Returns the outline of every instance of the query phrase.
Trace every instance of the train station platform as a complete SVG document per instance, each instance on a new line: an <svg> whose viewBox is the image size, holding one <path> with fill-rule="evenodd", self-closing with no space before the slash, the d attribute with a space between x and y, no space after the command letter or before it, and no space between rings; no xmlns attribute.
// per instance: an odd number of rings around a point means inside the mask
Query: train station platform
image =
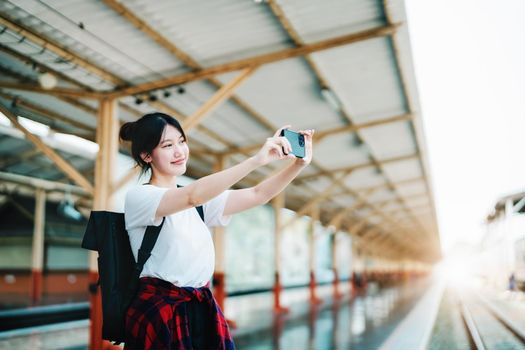
<svg viewBox="0 0 525 350"><path fill-rule="evenodd" d="M518 292L504 292L488 288L459 290L438 277L424 277L397 285L380 288L374 283L369 284L368 288L358 293L351 293L350 289L343 290L345 297L333 301L331 285L318 286L318 295L324 302L312 306L307 300L308 288L293 289L283 293L283 303L289 307L289 313L275 314L272 310L272 294L268 292L227 298L227 316L236 321L236 328L232 330L236 345L240 349L464 349L469 349L478 340L491 349L522 349L525 326L525 294ZM0 332L0 349L88 349L89 319L27 328L22 328Z"/></svg>

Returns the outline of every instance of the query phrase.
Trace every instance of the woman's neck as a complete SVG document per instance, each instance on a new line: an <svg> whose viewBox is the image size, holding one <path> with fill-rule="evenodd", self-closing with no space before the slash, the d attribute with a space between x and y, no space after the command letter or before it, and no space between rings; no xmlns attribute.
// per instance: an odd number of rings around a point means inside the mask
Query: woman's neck
<svg viewBox="0 0 525 350"><path fill-rule="evenodd" d="M177 177L175 176L166 176L152 175L150 179L149 183L158 187L169 188L176 187L177 185Z"/></svg>

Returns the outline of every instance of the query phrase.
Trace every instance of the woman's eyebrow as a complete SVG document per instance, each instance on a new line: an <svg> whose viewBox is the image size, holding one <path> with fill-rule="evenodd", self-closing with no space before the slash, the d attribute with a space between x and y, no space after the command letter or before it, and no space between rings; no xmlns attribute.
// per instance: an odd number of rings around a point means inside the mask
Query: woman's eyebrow
<svg viewBox="0 0 525 350"><path fill-rule="evenodd" d="M161 140L160 144L161 142L161 144L167 142L172 142L172 139L163 139L165 140ZM184 138L181 134L178 138L178 139L183 138Z"/></svg>

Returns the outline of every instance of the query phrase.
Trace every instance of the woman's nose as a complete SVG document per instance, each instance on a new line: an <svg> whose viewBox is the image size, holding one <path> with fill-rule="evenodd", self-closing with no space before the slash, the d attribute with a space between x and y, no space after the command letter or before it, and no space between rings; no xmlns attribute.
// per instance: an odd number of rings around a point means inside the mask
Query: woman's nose
<svg viewBox="0 0 525 350"><path fill-rule="evenodd" d="M174 152L176 157L179 157L184 154L183 153L182 147L181 147L177 145L177 146L174 147Z"/></svg>

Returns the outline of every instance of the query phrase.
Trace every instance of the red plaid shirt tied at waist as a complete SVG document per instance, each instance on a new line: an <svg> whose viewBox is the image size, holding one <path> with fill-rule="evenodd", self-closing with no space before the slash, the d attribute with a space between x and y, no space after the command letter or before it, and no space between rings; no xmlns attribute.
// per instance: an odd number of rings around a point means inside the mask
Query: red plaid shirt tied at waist
<svg viewBox="0 0 525 350"><path fill-rule="evenodd" d="M213 349L236 349L229 331L228 325L209 288L205 287L198 288L184 287L178 287L166 281L157 278L143 277L140 281L138 294L128 310L126 318L126 336L125 349Z"/></svg>

